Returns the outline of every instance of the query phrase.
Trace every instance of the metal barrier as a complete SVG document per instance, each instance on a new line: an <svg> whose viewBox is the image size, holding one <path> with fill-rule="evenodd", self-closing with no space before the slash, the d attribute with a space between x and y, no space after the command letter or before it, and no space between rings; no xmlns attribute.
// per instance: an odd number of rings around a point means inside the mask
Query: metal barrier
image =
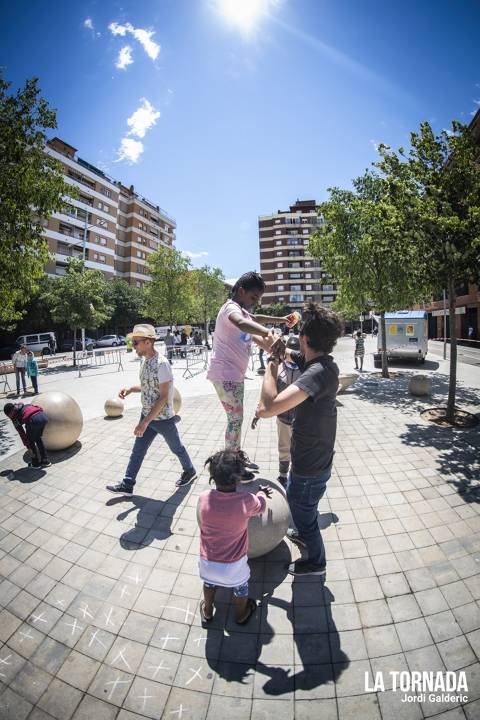
<svg viewBox="0 0 480 720"><path fill-rule="evenodd" d="M177 363L182 360L185 360L185 365L180 364L180 368L184 370L182 377L189 379L190 378L206 370L208 366L208 349L206 346L184 345L182 346L175 346L172 358L175 367L179 367ZM179 352L178 356L175 351ZM192 373L192 368L194 369Z"/></svg>
<svg viewBox="0 0 480 720"><path fill-rule="evenodd" d="M11 389L8 378L8 375L15 372L13 364L9 360L4 362L0 362L0 385L3 385L3 393L11 392Z"/></svg>
<svg viewBox="0 0 480 720"><path fill-rule="evenodd" d="M78 377L81 377L82 366L85 371L85 369L91 367L101 367L109 365L117 365L117 371L123 370L122 353L120 349L113 349L109 350L103 350L81 351L76 354L76 360L78 368Z"/></svg>

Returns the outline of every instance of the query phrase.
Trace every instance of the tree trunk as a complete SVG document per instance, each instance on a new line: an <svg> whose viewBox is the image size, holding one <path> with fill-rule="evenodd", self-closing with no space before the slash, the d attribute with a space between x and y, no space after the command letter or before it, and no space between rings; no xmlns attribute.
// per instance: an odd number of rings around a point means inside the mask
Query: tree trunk
<svg viewBox="0 0 480 720"><path fill-rule="evenodd" d="M453 278L450 278L448 284L449 315L450 337L450 359L449 382L449 386L446 418L448 422L453 423L455 418L456 380L457 370L457 348L456 325L456 316L455 312L456 298L455 287Z"/></svg>
<svg viewBox="0 0 480 720"><path fill-rule="evenodd" d="M387 355L387 343L386 332L385 311L382 311L380 315L381 319L381 330L382 344L381 348L382 370L382 378L389 378L388 366Z"/></svg>
<svg viewBox="0 0 480 720"><path fill-rule="evenodd" d="M73 330L73 349L72 347L73 353L73 367L76 367L76 348L77 334L77 330L76 326Z"/></svg>
<svg viewBox="0 0 480 720"><path fill-rule="evenodd" d="M206 316L204 319L204 324L205 340L205 344L207 348L209 348L208 333L208 319Z"/></svg>

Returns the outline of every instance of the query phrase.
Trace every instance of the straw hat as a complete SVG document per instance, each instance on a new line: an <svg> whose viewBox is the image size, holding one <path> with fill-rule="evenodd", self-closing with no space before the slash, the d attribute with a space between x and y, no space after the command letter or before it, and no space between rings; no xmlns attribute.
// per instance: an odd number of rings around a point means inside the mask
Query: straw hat
<svg viewBox="0 0 480 720"><path fill-rule="evenodd" d="M158 338L156 334L153 326L149 324L139 324L134 326L133 331L130 333L131 337L139 337L152 339L157 340Z"/></svg>

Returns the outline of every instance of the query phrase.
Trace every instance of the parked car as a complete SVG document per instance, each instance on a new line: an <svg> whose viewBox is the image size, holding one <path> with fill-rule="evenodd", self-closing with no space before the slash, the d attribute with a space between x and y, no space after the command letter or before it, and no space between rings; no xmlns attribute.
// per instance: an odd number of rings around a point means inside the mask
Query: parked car
<svg viewBox="0 0 480 720"><path fill-rule="evenodd" d="M105 335L96 340L97 347L115 347L123 344L120 339L120 336L116 335Z"/></svg>
<svg viewBox="0 0 480 720"><path fill-rule="evenodd" d="M54 332L47 332L43 333L35 333L19 336L15 341L18 346L22 345L26 345L27 349L31 350L35 353L39 352L43 355L47 355L51 354L51 347L52 341L56 349L57 345L56 337Z"/></svg>
<svg viewBox="0 0 480 720"><path fill-rule="evenodd" d="M121 345L126 345L126 337L122 335L118 335L119 340Z"/></svg>
<svg viewBox="0 0 480 720"><path fill-rule="evenodd" d="M62 351L69 352L73 350L73 338L69 338L63 342L61 347ZM85 337L85 350L93 350L96 346L96 342L93 338ZM81 338L77 338L76 345L76 351L82 351L82 342Z"/></svg>

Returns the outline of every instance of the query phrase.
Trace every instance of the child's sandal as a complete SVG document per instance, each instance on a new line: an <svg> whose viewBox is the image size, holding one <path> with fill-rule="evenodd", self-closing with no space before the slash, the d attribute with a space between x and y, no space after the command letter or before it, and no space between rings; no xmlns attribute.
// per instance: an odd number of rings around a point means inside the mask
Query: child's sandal
<svg viewBox="0 0 480 720"><path fill-rule="evenodd" d="M213 618L213 614L209 617L206 616L205 611L205 602L203 599L200 603L199 609L202 622L206 623L210 622Z"/></svg>
<svg viewBox="0 0 480 720"><path fill-rule="evenodd" d="M245 618L243 620L239 621L237 619L236 623L239 625L244 625L248 623L256 609L257 609L257 605L256 601L252 598L249 598L247 602L247 614Z"/></svg>

